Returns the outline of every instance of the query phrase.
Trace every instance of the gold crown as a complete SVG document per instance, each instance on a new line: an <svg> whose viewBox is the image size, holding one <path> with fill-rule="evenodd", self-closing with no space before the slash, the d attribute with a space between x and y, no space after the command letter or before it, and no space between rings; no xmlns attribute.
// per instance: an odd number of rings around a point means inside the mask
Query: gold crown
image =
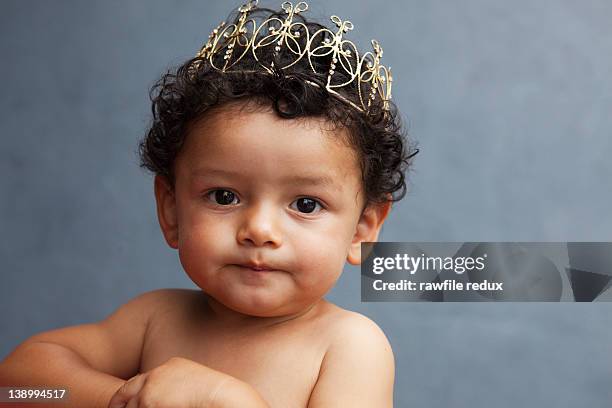
<svg viewBox="0 0 612 408"><path fill-rule="evenodd" d="M286 16L284 20L278 17L282 12L277 13L258 24L254 19L249 19L249 14L257 9L258 0L251 0L238 8L239 14L233 23L228 25L224 20L212 31L207 42L195 56L201 60L195 60L192 69L197 69L201 61L206 60L212 68L224 72L235 72L231 69L237 65L249 51L255 60L267 73L272 74L275 69L274 61L265 62L261 58L268 47L274 47L272 52L273 60L284 47L295 58L275 68L285 70L291 67L303 58L307 58L313 72L328 75L325 87L327 91L362 112L367 114L377 98L382 102L382 110L388 112L392 81L391 69L380 64L383 51L377 40L371 40L374 52L366 52L361 57L354 43L343 38L344 34L355 28L350 21L343 21L336 15L331 16L331 20L337 27L336 33L325 27L311 34L305 24L299 21L294 21L294 17L308 9L308 4L302 1L294 5L286 0L281 6ZM357 87L358 101L351 101L340 93L340 89L349 85ZM322 72L313 66L313 58L331 56L331 64ZM321 87L316 83L305 79L310 85ZM235 69L242 72L254 72L256 71ZM345 75L337 75L340 69Z"/></svg>

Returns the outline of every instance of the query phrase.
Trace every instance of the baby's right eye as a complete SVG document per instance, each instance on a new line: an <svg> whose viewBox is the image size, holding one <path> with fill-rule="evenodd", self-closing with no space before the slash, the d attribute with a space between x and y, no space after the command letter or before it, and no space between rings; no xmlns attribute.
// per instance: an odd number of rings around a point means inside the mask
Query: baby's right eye
<svg viewBox="0 0 612 408"><path fill-rule="evenodd" d="M217 190L212 190L205 194L207 198L217 204L225 206L234 203L234 199L238 200L237 199L237 195L232 192L228 190L220 189L215 189ZM235 203L236 205L239 201Z"/></svg>

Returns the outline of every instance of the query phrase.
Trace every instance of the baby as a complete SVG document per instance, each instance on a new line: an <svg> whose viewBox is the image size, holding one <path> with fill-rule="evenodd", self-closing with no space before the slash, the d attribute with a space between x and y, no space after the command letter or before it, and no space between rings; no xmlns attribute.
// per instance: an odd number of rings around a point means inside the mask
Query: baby
<svg viewBox="0 0 612 408"><path fill-rule="evenodd" d="M0 385L67 388L69 398L60 407L245 407L309 408L393 406L394 360L389 343L377 324L360 314L344 310L323 299L341 275L345 261L357 266L361 261L361 242L375 242L393 203L406 195L405 174L414 152L407 146L397 110L390 100L390 72L378 63L383 49L373 40L374 52L362 54L343 36L353 25L334 16L335 31L308 21L302 16L308 5L285 2L280 13L258 7L254 1L239 8L231 25L220 24L199 53L176 70L165 74L152 90L153 122L140 146L141 164L155 174L154 187L159 223L168 246L177 250L181 265L199 290L159 289L134 298L101 322L59 329L35 335L17 347L0 365Z"/></svg>

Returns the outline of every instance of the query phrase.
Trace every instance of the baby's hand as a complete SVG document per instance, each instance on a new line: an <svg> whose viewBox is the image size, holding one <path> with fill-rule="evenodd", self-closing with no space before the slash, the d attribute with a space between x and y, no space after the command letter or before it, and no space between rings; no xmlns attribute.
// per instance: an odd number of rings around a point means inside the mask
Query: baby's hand
<svg viewBox="0 0 612 408"><path fill-rule="evenodd" d="M215 408L215 395L224 383L235 378L187 359L177 357L173 357L163 364L145 373L140 374L130 379L114 394L109 403L108 408L144 408L148 407L167 408Z"/></svg>

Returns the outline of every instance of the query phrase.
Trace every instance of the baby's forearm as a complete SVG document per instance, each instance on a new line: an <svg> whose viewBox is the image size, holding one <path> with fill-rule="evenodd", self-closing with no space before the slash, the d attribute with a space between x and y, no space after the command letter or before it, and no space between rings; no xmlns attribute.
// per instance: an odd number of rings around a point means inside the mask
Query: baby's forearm
<svg viewBox="0 0 612 408"><path fill-rule="evenodd" d="M120 378L95 370L80 356L66 347L53 343L26 341L13 351L0 365L0 386L9 387L21 387L26 386L33 387L66 389L67 393L67 400L62 402L61 407L78 407L107 408L108 403L114 393L125 381Z"/></svg>

